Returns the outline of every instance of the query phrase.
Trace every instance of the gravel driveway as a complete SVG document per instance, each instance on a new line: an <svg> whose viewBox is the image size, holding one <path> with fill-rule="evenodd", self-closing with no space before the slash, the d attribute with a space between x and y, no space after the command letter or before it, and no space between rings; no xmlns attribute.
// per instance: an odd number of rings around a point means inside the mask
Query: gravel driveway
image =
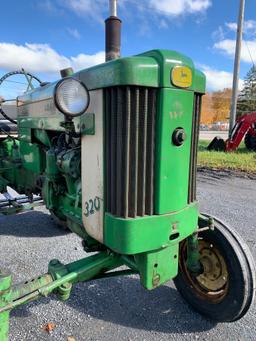
<svg viewBox="0 0 256 341"><path fill-rule="evenodd" d="M191 310L181 298L174 287L172 282L153 291L149 292L142 288L136 275L123 278L107 279L76 285L70 300L65 303L55 300L54 296L37 301L18 308L11 313L10 341L39 341L50 340L67 341L72 335L76 341L102 340L106 341L181 340L213 340L256 341L256 309L254 308L241 320L232 324L216 324L205 319ZM36 211L10 217L0 217L1 249L0 247L1 267L10 269L13 274L14 282L23 281L47 271L47 264L53 258L57 258L64 262L69 262L85 256L79 238L70 233L63 233L52 221L46 210L40 209ZM249 245L255 258L256 254L256 221L255 217L256 205L256 191L255 180L205 173L200 173L198 177L198 197L201 203L201 210L218 216L234 227L242 235ZM49 334L42 328L49 322L56 324L55 329Z"/></svg>

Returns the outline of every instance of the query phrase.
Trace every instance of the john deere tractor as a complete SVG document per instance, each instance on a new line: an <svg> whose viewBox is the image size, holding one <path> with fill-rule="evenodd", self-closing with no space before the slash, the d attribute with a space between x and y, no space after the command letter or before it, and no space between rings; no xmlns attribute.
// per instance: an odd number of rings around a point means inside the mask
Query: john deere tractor
<svg viewBox="0 0 256 341"><path fill-rule="evenodd" d="M106 63L74 73L71 69L62 70L62 78L54 83L43 83L17 98L17 134L6 131L0 142L0 191L6 195L7 185L22 194L22 198L8 199L8 205L2 205L1 214L18 213L25 209L30 209L42 201L58 222L80 236L85 250L94 254L70 264L64 264L56 258L49 263L48 272L33 280L13 286L11 273L1 269L0 280L0 341L7 341L10 311L21 304L55 293L61 300L67 300L75 283L113 276L138 274L141 284L148 290L154 289L173 279L178 291L192 307L208 318L219 321L236 321L246 314L253 301L255 292L255 269L251 254L240 236L218 219L200 213L196 196L196 169L201 100L205 90L205 76L194 65L190 58L171 50L154 50L130 57L120 58L120 22L113 5L110 17L106 21Z"/></svg>

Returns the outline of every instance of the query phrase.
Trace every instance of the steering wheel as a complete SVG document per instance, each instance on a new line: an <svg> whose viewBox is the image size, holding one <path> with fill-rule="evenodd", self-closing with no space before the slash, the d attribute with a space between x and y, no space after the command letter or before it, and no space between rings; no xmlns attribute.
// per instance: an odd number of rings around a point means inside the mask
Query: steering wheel
<svg viewBox="0 0 256 341"><path fill-rule="evenodd" d="M18 124L15 120L7 115L2 108L2 104L8 102L12 102L16 101L17 96L25 93L34 89L34 88L39 86L43 82L39 78L23 69L19 70L6 73L4 76L0 78L0 112L4 118L15 124Z"/></svg>

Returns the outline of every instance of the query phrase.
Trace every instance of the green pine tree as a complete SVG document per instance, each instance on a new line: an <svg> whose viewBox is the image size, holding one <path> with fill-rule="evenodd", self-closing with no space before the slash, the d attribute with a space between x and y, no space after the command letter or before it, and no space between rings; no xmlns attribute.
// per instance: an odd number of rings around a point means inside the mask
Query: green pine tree
<svg viewBox="0 0 256 341"><path fill-rule="evenodd" d="M251 112L256 111L256 66L252 66L248 73L247 74L244 80L244 84L243 88L238 97L237 110L237 116L240 117L240 116Z"/></svg>

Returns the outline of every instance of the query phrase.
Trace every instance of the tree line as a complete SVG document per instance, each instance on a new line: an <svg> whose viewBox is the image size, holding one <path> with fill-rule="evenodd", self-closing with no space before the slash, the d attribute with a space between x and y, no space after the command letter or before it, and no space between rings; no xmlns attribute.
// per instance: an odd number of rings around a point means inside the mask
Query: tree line
<svg viewBox="0 0 256 341"><path fill-rule="evenodd" d="M221 91L217 91L208 93L204 96L203 95L202 108L201 123L206 124L210 124L216 122L226 122L229 120L230 110L230 106L232 90L228 88ZM237 117L240 117L241 115L256 111L256 67L252 66L245 77L243 87L239 94L238 98L237 109Z"/></svg>

